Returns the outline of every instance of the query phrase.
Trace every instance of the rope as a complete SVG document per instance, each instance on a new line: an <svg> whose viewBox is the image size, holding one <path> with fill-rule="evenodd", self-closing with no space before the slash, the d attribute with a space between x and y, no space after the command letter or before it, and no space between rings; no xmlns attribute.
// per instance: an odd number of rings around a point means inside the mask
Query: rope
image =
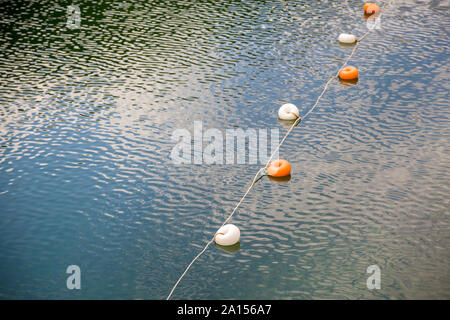
<svg viewBox="0 0 450 320"><path fill-rule="evenodd" d="M228 223L231 219L250 191L263 175L258 178L261 172L264 172L267 168L272 159L291 132L300 122L303 118L298 117L293 123L288 130L276 148L271 155L269 159L264 167L259 169L255 175L250 185L240 200L234 208L231 213L224 222L221 227ZM321 99L325 93L331 81L338 77L339 71L340 70L347 65L348 61L352 58L359 44L373 29L369 29L356 43L351 53L345 60L343 64L334 75L331 76L326 83L321 93L314 104L311 108L303 117L304 120L309 116L318 105ZM213 238L207 242L203 249L199 252L195 258L191 261L177 281L170 292L166 300L170 299L174 291L183 278L194 263L206 250L214 241L214 235ZM383 7L377 17L381 17L381 16L384 11L390 4L394 0L389 0Z"/></svg>
<svg viewBox="0 0 450 320"><path fill-rule="evenodd" d="M252 182L245 193L240 200L226 220L224 222L221 227L223 227L232 217L238 208L244 200L250 191L258 180L258 174L266 168L260 168L253 178ZM187 267L174 286L171 291L166 300L169 300L174 291L182 279L193 264L206 250L209 246L210 244L214 242L214 236L212 239L208 241L208 242L202 250L191 262Z"/></svg>

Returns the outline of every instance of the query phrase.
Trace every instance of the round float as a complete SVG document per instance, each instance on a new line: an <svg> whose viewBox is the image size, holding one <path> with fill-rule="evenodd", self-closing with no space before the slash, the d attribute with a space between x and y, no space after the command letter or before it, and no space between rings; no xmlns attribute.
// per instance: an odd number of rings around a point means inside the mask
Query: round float
<svg viewBox="0 0 450 320"><path fill-rule="evenodd" d="M339 78L345 80L350 80L357 79L359 74L357 69L355 67L351 66L346 66L339 71Z"/></svg>
<svg viewBox="0 0 450 320"><path fill-rule="evenodd" d="M338 40L340 43L351 44L356 42L357 40L355 36L356 35L351 34L341 33L338 38Z"/></svg>
<svg viewBox="0 0 450 320"><path fill-rule="evenodd" d="M289 175L290 174L291 166L289 162L285 160L281 159L279 159L271 162L267 167L267 171L269 176L276 177L284 177Z"/></svg>
<svg viewBox="0 0 450 320"><path fill-rule="evenodd" d="M373 14L378 12L379 10L379 6L373 3L366 3L363 8L366 15L367 14Z"/></svg>
<svg viewBox="0 0 450 320"><path fill-rule="evenodd" d="M278 118L282 120L296 120L298 117L299 119L299 111L297 107L293 104L292 103L288 103L281 106L278 112Z"/></svg>
<svg viewBox="0 0 450 320"><path fill-rule="evenodd" d="M214 236L214 241L218 244L224 246L230 246L235 244L239 241L240 237L240 231L238 227L232 224L226 224L219 229Z"/></svg>

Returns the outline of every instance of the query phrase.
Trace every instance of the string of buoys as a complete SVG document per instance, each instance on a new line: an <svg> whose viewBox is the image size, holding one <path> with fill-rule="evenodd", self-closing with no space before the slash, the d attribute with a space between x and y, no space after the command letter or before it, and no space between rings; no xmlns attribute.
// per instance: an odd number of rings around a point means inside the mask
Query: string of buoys
<svg viewBox="0 0 450 320"><path fill-rule="evenodd" d="M358 40L355 35L346 33L341 33L338 37L338 41L343 44L353 44L357 42L362 40L362 38ZM378 13L380 9L378 5L373 3L367 2L369 3L364 4L363 8L366 18L371 16L376 13Z"/></svg>
<svg viewBox="0 0 450 320"><path fill-rule="evenodd" d="M278 117L280 120L293 121L289 129L269 159L265 167L258 170L254 177L252 182L249 187L223 224L216 232L213 237L189 264L173 287L167 298L169 300L177 286L195 261L204 253L211 243L215 243L217 247L222 247L225 251L233 253L240 249L239 239L241 234L239 229L236 225L228 223L251 189L260 178L260 174L262 173L272 179L290 179L291 165L287 160L282 159L278 159L271 161L273 156L284 142L292 130L301 120L299 110L293 103L286 103L281 106L278 111ZM347 58L344 64L337 74L330 78L313 106L304 116L305 119L315 108L327 89L329 84L333 79L337 78L344 83L348 81L351 82L357 81L360 72L354 67L346 65L348 61L353 55L357 46L356 45L352 52ZM352 34L343 33L338 36L338 42L345 44L354 44L359 42L370 32L370 28L359 40ZM363 7L364 15L370 15L380 12L379 6L373 3L366 3ZM386 8L392 0L388 0L388 2L382 9Z"/></svg>

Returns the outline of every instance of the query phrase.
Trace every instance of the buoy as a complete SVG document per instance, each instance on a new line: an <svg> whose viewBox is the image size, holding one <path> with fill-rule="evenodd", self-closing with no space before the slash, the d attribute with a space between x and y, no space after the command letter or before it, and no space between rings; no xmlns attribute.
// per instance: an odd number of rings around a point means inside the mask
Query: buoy
<svg viewBox="0 0 450 320"><path fill-rule="evenodd" d="M367 2L369 3L365 3L363 7L364 11L366 11L367 7L374 4L375 3Z"/></svg>
<svg viewBox="0 0 450 320"><path fill-rule="evenodd" d="M358 77L358 71L355 67L351 66L346 66L339 71L339 78L345 80L350 80L357 79Z"/></svg>
<svg viewBox="0 0 450 320"><path fill-rule="evenodd" d="M297 107L294 104L288 103L281 106L278 112L278 115L279 119L284 120L296 120L298 117L299 119L299 111Z"/></svg>
<svg viewBox="0 0 450 320"><path fill-rule="evenodd" d="M344 43L348 44L355 43L356 41L356 37L352 34L341 33L338 38L338 40L340 43Z"/></svg>
<svg viewBox="0 0 450 320"><path fill-rule="evenodd" d="M379 10L379 6L373 3L366 3L363 8L365 13L368 14L373 14L378 12Z"/></svg>
<svg viewBox="0 0 450 320"><path fill-rule="evenodd" d="M371 4L373 5L370 5L366 8L365 13L368 14L373 14L378 12L379 10L379 6L375 4Z"/></svg>
<svg viewBox="0 0 450 320"><path fill-rule="evenodd" d="M290 174L291 166L289 162L285 160L281 159L279 159L271 162L267 167L267 171L269 176L276 177L282 177L287 176Z"/></svg>
<svg viewBox="0 0 450 320"><path fill-rule="evenodd" d="M239 241L240 237L240 231L238 227L232 224L226 224L218 230L214 236L214 241L218 244L224 246L230 246L235 244Z"/></svg>

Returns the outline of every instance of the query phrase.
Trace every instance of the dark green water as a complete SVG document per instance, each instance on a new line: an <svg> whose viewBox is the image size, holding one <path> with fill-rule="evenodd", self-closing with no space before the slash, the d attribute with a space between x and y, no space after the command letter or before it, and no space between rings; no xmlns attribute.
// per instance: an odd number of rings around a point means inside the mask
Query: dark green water
<svg viewBox="0 0 450 320"><path fill-rule="evenodd" d="M0 297L7 299L165 299L190 260L198 253L233 209L261 165L173 164L169 156L175 144L170 137L176 128L192 130L194 121L201 121L205 129L258 128L280 129L280 136L288 129L276 119L279 105L289 102L296 104L303 115L311 108L326 82L353 49L336 42L340 32L351 32L359 36L367 30L360 0L332 1L0 1ZM240 250L233 254L211 246L191 269L174 293L173 299L385 299L450 298L450 250L449 31L448 2L396 0L382 17L381 26L364 39L350 63L361 71L357 85L351 87L334 80L317 108L290 136L279 153L293 165L291 181L280 183L264 178L257 184L231 221L241 228ZM81 290L66 289L66 269L70 264L81 267ZM366 267L376 264L381 270L381 290L368 290ZM75 4L80 7L80 28L67 28L67 6Z"/></svg>

